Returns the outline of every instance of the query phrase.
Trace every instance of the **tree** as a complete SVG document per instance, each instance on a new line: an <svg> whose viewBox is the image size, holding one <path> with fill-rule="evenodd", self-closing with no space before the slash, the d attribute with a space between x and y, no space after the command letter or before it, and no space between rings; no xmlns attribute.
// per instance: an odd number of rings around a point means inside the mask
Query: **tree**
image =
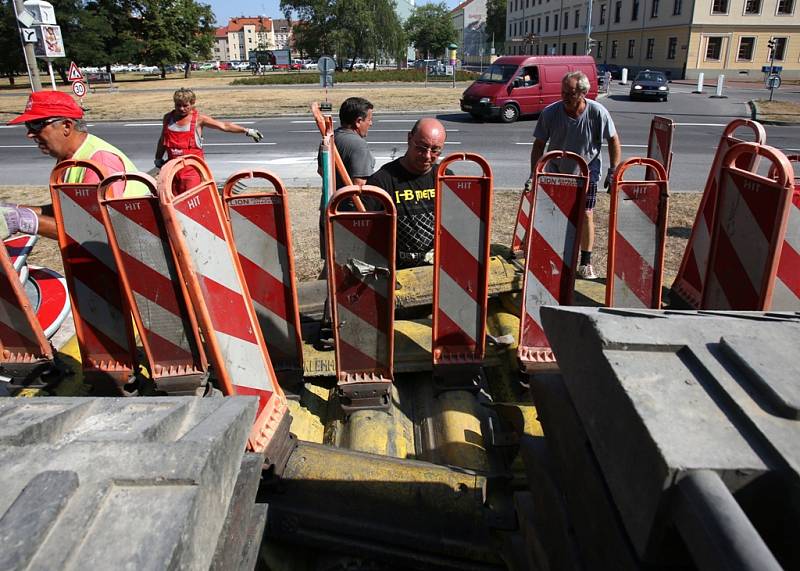
<svg viewBox="0 0 800 571"><path fill-rule="evenodd" d="M493 39L495 43L504 44L506 35L506 22L507 0L487 0L486 7L487 10L486 31L489 41Z"/></svg>
<svg viewBox="0 0 800 571"><path fill-rule="evenodd" d="M9 78L9 82L13 87L15 80L15 75L24 71L25 67L21 43L13 8L8 2L0 2L0 74Z"/></svg>
<svg viewBox="0 0 800 571"><path fill-rule="evenodd" d="M448 45L456 41L457 33L453 26L446 3L442 2L438 4L431 3L417 6L406 21L404 27L408 38L418 51L426 55L431 54L438 56L444 52Z"/></svg>
<svg viewBox="0 0 800 571"><path fill-rule="evenodd" d="M298 22L293 31L295 46L298 50L315 56L335 54L344 34L337 29L336 2L327 0L281 0L280 5L287 20L292 20L293 16Z"/></svg>

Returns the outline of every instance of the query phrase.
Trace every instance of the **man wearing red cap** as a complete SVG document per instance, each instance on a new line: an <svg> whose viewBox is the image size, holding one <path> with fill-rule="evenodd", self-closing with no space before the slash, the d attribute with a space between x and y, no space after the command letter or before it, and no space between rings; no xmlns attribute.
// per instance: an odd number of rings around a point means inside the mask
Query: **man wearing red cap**
<svg viewBox="0 0 800 571"><path fill-rule="evenodd" d="M56 91L39 91L31 94L23 114L11 120L9 124L24 123L27 129L27 137L35 141L42 152L53 157L59 162L67 159L90 160L103 166L110 173L139 171L134 164L118 149L100 138L88 133L83 118L83 111L68 94ZM38 215L38 234L52 238L57 238L56 228L51 204L37 207L20 208L19 212L27 216L26 210L30 209ZM67 170L63 182L95 184L100 181L95 173L82 168L72 168ZM139 183L126 183L121 181L112 186L115 196L136 196L148 194L147 189ZM33 228L30 223L23 227L27 229Z"/></svg>

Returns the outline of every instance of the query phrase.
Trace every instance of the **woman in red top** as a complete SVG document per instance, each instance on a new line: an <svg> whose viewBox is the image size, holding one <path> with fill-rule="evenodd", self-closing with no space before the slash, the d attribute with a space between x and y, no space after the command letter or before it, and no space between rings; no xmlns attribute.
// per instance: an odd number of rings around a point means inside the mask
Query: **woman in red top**
<svg viewBox="0 0 800 571"><path fill-rule="evenodd" d="M168 160L187 155L205 156L202 149L202 128L207 127L230 133L243 133L258 143L264 137L258 130L244 127L235 123L220 121L200 113L194 108L196 97L192 89L180 88L173 95L175 109L164 115L162 133L157 146L154 164L159 168ZM179 194L199 184L200 180L199 172L187 166L179 172L173 182L173 192ZM166 161L163 157L166 152Z"/></svg>

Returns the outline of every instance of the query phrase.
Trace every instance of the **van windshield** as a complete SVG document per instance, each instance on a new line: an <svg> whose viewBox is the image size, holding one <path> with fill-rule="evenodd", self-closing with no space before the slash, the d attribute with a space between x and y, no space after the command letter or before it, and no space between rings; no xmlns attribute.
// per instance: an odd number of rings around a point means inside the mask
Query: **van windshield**
<svg viewBox="0 0 800 571"><path fill-rule="evenodd" d="M478 80L479 82L496 83L507 83L512 78L516 71L518 66L505 64L506 65L493 64L485 71L483 73Z"/></svg>

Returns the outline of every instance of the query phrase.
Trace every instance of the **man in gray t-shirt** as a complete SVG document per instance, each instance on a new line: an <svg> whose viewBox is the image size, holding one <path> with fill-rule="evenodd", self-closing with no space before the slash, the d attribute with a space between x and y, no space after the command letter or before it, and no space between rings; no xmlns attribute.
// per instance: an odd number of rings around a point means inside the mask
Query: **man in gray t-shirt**
<svg viewBox="0 0 800 571"><path fill-rule="evenodd" d="M610 163L603 186L608 187L621 158L621 145L612 119L605 107L585 97L589 90L589 80L582 71L567 73L562 80L561 101L555 102L543 110L538 119L534 132L534 142L531 154L531 180L535 172L536 164L544 153L546 144L548 151L559 150L569 151L584 157L589 167L589 188L586 200L584 224L581 239L581 248L577 276L587 279L597 278L591 264L594 235L593 210L596 200L597 185L602 165L601 151L603 139L607 140ZM574 161L566 159L548 163L548 170L566 173L577 173L577 166Z"/></svg>

